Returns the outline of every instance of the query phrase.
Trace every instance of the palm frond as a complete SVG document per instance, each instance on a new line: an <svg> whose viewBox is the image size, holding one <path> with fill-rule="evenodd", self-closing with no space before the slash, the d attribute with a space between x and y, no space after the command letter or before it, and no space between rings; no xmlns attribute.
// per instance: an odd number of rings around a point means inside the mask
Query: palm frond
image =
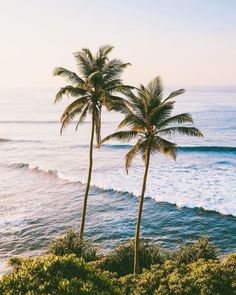
<svg viewBox="0 0 236 295"><path fill-rule="evenodd" d="M143 138L142 142L139 147L139 151L141 155L144 162L146 162L148 153L149 139L151 138L146 138L148 137L144 138Z"/></svg>
<svg viewBox="0 0 236 295"><path fill-rule="evenodd" d="M78 67L80 71L85 79L93 72L93 62L84 51L79 51L81 52L75 52L74 55L77 62Z"/></svg>
<svg viewBox="0 0 236 295"><path fill-rule="evenodd" d="M87 105L83 110L80 115L79 120L77 122L75 130L77 131L77 130L79 126L85 119L87 115L89 108L90 105L88 103Z"/></svg>
<svg viewBox="0 0 236 295"><path fill-rule="evenodd" d="M105 78L103 82L104 82L104 90L107 91L115 91L115 88L123 85L122 82L123 81L119 78L114 79L116 78L112 79L109 81L105 81Z"/></svg>
<svg viewBox="0 0 236 295"><path fill-rule="evenodd" d="M93 60L93 56L91 52L88 48L82 48L82 50L80 51L82 51L88 56L91 61Z"/></svg>
<svg viewBox="0 0 236 295"><path fill-rule="evenodd" d="M120 123L118 126L118 129L125 127L127 127L126 126L131 128L131 130L140 131L144 131L146 128L146 124L143 120L143 119L133 113L129 113Z"/></svg>
<svg viewBox="0 0 236 295"><path fill-rule="evenodd" d="M103 70L104 79L107 83L108 82L114 79L119 78L126 67L130 65L130 63L125 63L119 59L113 59L109 61L104 65L102 72Z"/></svg>
<svg viewBox="0 0 236 295"><path fill-rule="evenodd" d="M139 99L142 100L143 106L144 104L145 113L149 112L148 111L148 106L150 105L152 98L152 96L148 89L143 85L141 83L140 87L137 92L138 92Z"/></svg>
<svg viewBox="0 0 236 295"><path fill-rule="evenodd" d="M102 97L102 104L106 107L108 111L116 111L120 112L124 114L127 114L132 106L130 102L122 97L117 96L105 93Z"/></svg>
<svg viewBox="0 0 236 295"><path fill-rule="evenodd" d="M165 155L166 156L173 158L175 161L176 159L177 153L176 144L169 141L158 136L156 136L153 141L152 145L151 146L151 153L154 154L157 152L159 152Z"/></svg>
<svg viewBox="0 0 236 295"><path fill-rule="evenodd" d="M92 73L88 75L87 80L89 82L93 80L95 78L100 76L101 75L100 71L96 70L98 71L93 71Z"/></svg>
<svg viewBox="0 0 236 295"><path fill-rule="evenodd" d="M114 47L110 45L103 45L99 47L99 51L98 52L100 57L102 57L106 56L112 51Z"/></svg>
<svg viewBox="0 0 236 295"><path fill-rule="evenodd" d="M86 107L86 105L84 104L80 106L68 112L69 111L64 111L61 117L61 125L60 134L62 134L62 132L68 125L77 115L81 114Z"/></svg>
<svg viewBox="0 0 236 295"><path fill-rule="evenodd" d="M143 100L137 95L135 95L133 91L130 90L126 95L131 103L132 105L133 112L139 116L143 118L147 117L146 116L146 113L145 104Z"/></svg>
<svg viewBox="0 0 236 295"><path fill-rule="evenodd" d="M88 91L85 89L77 87L74 87L69 85L61 88L60 89L56 95L54 100L54 104L60 101L64 95L67 95L69 97L78 97L87 94Z"/></svg>
<svg viewBox="0 0 236 295"><path fill-rule="evenodd" d="M111 81L111 83L107 85L108 87L104 90L111 92L116 92L121 93L127 95L130 91L131 90L135 89L135 87L130 85L125 85L120 82L120 84L112 85L110 84L114 82L112 81Z"/></svg>
<svg viewBox="0 0 236 295"><path fill-rule="evenodd" d="M163 95L163 88L162 83L160 77L156 77L148 84L147 88L146 88L149 94L149 97L151 97L150 106L152 108L153 108L159 105L162 99Z"/></svg>
<svg viewBox="0 0 236 295"><path fill-rule="evenodd" d="M175 101L170 101L163 104L161 104L161 105L150 110L149 115L149 120L152 125L156 125L165 120L169 118L172 112L174 105Z"/></svg>
<svg viewBox="0 0 236 295"><path fill-rule="evenodd" d="M125 161L126 173L128 174L129 167L130 167L134 158L139 152L140 145L142 144L142 140L140 140L142 139L138 140L138 142L134 145L133 146L126 155L125 157Z"/></svg>
<svg viewBox="0 0 236 295"><path fill-rule="evenodd" d="M183 135L191 137L203 137L203 135L200 130L194 127L182 127L176 126L178 127L171 127L158 130L158 134L161 135L167 135L171 137L172 137L176 134Z"/></svg>
<svg viewBox="0 0 236 295"><path fill-rule="evenodd" d="M88 101L89 96L83 96L85 97L81 97L75 100L70 104L66 107L61 117L61 120L63 120L67 115L68 114L74 111L78 110L80 113L80 109L81 110L88 104L89 100Z"/></svg>
<svg viewBox="0 0 236 295"><path fill-rule="evenodd" d="M66 69L62 67L58 67L53 70L53 76L61 76L66 79L69 83L71 83L75 86L79 86L84 85L84 80L77 75L76 73Z"/></svg>
<svg viewBox="0 0 236 295"><path fill-rule="evenodd" d="M118 131L104 138L99 144L100 147L103 143L104 143L112 139L117 140L121 142L126 143L130 141L135 138L138 134L138 132L136 131Z"/></svg>
<svg viewBox="0 0 236 295"><path fill-rule="evenodd" d="M157 127L159 129L167 126L171 124L177 123L181 124L184 123L193 123L193 119L191 115L187 113L181 113L183 114L179 114L171 117L167 119L162 121Z"/></svg>
<svg viewBox="0 0 236 295"><path fill-rule="evenodd" d="M164 103L169 100L175 97L184 93L185 91L185 89L181 89L177 90L173 92L169 93L171 94L162 102Z"/></svg>

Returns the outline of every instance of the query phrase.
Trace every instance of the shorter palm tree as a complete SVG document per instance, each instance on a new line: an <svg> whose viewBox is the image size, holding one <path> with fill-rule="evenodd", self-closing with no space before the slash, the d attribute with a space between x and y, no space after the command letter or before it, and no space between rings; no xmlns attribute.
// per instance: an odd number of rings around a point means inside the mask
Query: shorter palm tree
<svg viewBox="0 0 236 295"><path fill-rule="evenodd" d="M75 56L79 72L78 74L67 69L60 67L54 69L53 74L55 76L60 76L66 79L70 84L61 88L56 95L55 102L56 103L60 101L64 95L66 95L74 99L65 109L61 117L61 133L67 125L77 118L76 131L80 124L84 121L87 115L91 115L91 132L89 150L89 166L86 187L84 197L82 215L81 219L80 234L81 239L83 238L89 190L92 175L93 159L93 153L94 137L96 136L97 144L101 139L101 119L102 107L104 107L108 110L120 111L121 112L127 108L128 102L123 98L119 96L134 87L123 85L121 78L122 73L129 63L124 63L120 60L115 58L110 60L108 56L114 47L106 45L100 47L97 53L94 56L88 48L84 48L80 51L75 53Z"/></svg>
<svg viewBox="0 0 236 295"><path fill-rule="evenodd" d="M134 243L134 274L139 273L139 244L140 228L143 205L146 187L148 172L150 161L150 156L159 152L176 160L177 153L176 144L164 138L166 136L171 137L176 134L197 137L203 137L202 133L195 127L183 126L174 126L172 124L193 123L193 120L190 114L186 113L171 116L175 102L173 98L183 93L183 89L172 92L167 98L163 99L163 89L161 81L159 77L157 77L146 86L141 85L136 94L131 91L129 92L128 97L133 107L126 112L126 115L122 122L119 124L118 128L128 127L128 130L120 131L113 133L102 140L100 144L106 142L111 139L115 139L122 142L128 142L137 138L137 141L125 156L126 169L127 173L132 161L137 154L141 154L145 164L145 169L143 179L142 189L139 204Z"/></svg>

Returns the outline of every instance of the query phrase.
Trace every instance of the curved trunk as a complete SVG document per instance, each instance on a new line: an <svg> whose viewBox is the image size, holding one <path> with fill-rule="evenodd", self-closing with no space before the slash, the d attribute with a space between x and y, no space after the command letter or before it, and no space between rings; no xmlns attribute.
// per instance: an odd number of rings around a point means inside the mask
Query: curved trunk
<svg viewBox="0 0 236 295"><path fill-rule="evenodd" d="M90 185L92 172L93 160L93 143L94 139L95 127L94 110L92 116L92 126L90 143L89 158L89 165L88 176L87 181L86 188L84 196L83 209L81 221L80 234L80 238L83 239L83 235L84 229L86 212L87 206L87 202Z"/></svg>
<svg viewBox="0 0 236 295"><path fill-rule="evenodd" d="M144 198L146 189L146 185L148 173L150 158L150 147L148 146L147 152L147 156L145 166L145 170L143 178L142 190L140 198L138 213L136 225L135 237L134 244L134 274L138 274L139 272L139 244L140 228L142 213Z"/></svg>

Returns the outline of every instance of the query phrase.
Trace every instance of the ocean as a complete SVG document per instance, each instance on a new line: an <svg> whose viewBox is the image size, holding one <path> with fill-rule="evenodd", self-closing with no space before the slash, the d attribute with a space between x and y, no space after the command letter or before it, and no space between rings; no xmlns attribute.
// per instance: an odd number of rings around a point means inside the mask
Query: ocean
<svg viewBox="0 0 236 295"><path fill-rule="evenodd" d="M71 101L66 97L61 104L53 105L54 90L25 89L11 90L0 90L0 259L1 263L0 272L4 270L4 264L12 255L25 256L42 254L53 239L62 234L70 227L79 228L84 187L87 175L88 157L88 146L91 124L89 120L79 127L77 133L73 122L60 137L60 124L59 119L64 107ZM181 242L187 242L206 234L218 248L221 254L236 251L236 88L205 88L187 89L185 94L176 99L176 112L190 112L193 116L196 125L204 134L204 139L178 138L173 139L178 143L178 154L176 162L161 155L155 156L151 160L141 228L142 237L156 241L166 248L174 248ZM85 236L100 244L105 249L111 249L115 244L132 238L134 233L138 202L144 169L143 163L140 158L135 159L127 176L124 167L124 157L130 147L116 142L110 142L94 152L94 165L85 230ZM103 137L115 131L123 115L104 111L103 115L102 131Z"/></svg>

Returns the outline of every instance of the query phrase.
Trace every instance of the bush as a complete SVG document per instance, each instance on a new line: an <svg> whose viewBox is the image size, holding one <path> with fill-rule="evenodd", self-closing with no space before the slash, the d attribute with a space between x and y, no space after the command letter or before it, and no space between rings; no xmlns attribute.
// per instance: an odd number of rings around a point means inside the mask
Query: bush
<svg viewBox="0 0 236 295"><path fill-rule="evenodd" d="M153 265L150 270L145 270L140 276L130 276L126 278L120 278L120 283L123 285L122 290L122 294L143 295L150 295L154 294L163 295L222 295L231 295L236 294L236 265L235 260L227 259L221 263L219 260L209 260L199 259L199 261L188 264L180 264L175 261L168 260L162 265Z"/></svg>
<svg viewBox="0 0 236 295"><path fill-rule="evenodd" d="M201 237L196 241L182 246L175 251L169 252L163 252L158 245L152 244L145 240L140 240L140 270L149 269L151 265L158 264L162 264L167 259L175 261L177 263L189 263L197 261L201 258L207 260L212 259L217 260L217 253L216 249L209 241L206 237ZM133 242L132 240L127 243L120 244L109 254L103 258L93 263L93 266L98 268L104 271L114 272L118 274L118 276L124 276L133 273L133 267L134 255Z"/></svg>
<svg viewBox="0 0 236 295"><path fill-rule="evenodd" d="M119 245L109 254L102 259L92 264L96 267L104 271L105 270L111 272L117 273L119 277L122 276L133 273L134 257L134 250L133 241L129 241L128 243L124 243ZM140 257L139 255L140 263L140 270L150 268L152 264L161 263L163 262L163 254L160 250L159 246L151 244L144 240L140 240Z"/></svg>
<svg viewBox="0 0 236 295"><path fill-rule="evenodd" d="M50 252L51 253L55 255L60 256L71 254L75 254L76 257L80 257L84 259L86 262L93 261L97 259L96 249L90 242L82 240L79 235L78 233L71 229L66 233L66 235L57 239L53 242L52 243L49 250Z"/></svg>
<svg viewBox="0 0 236 295"><path fill-rule="evenodd" d="M4 275L0 283L0 294L7 295L34 295L49 294L53 295L92 294L101 294L143 295L228 295L236 295L236 253L225 256L217 260L215 249L206 238L200 238L197 242L182 246L176 251L167 253L160 250L157 245L153 245L144 240L140 241L140 265L143 272L139 275L130 274L133 270L133 241L119 245L108 255L99 260L91 261L91 257L97 258L95 249L90 245L81 241L76 233L70 231L66 236L54 242L54 252L61 256L51 255L47 257L22 259L14 258L9 261L13 267L12 273ZM88 263L74 255L63 255L72 252L80 256L87 257ZM93 268L99 268L103 273ZM87 253L95 253L92 255Z"/></svg>
<svg viewBox="0 0 236 295"><path fill-rule="evenodd" d="M183 245L177 250L172 253L170 253L169 258L176 261L180 263L189 263L198 261L201 258L207 260L212 259L216 260L217 258L217 251L215 247L210 243L207 237L201 237L195 242Z"/></svg>
<svg viewBox="0 0 236 295"><path fill-rule="evenodd" d="M120 283L120 288L122 292L123 295L135 294L135 291L136 287L139 277L138 275L130 274L123 277L120 277L118 282Z"/></svg>
<svg viewBox="0 0 236 295"><path fill-rule="evenodd" d="M49 255L51 256L41 258L13 259L10 261L13 268L12 272L3 276L0 282L0 294L5 295L16 295L20 294L43 295L49 294L54 295L66 295L85 294L116 295L120 294L117 289L113 286L105 275L87 265L81 258L77 258L73 255L58 257L60 256Z"/></svg>

